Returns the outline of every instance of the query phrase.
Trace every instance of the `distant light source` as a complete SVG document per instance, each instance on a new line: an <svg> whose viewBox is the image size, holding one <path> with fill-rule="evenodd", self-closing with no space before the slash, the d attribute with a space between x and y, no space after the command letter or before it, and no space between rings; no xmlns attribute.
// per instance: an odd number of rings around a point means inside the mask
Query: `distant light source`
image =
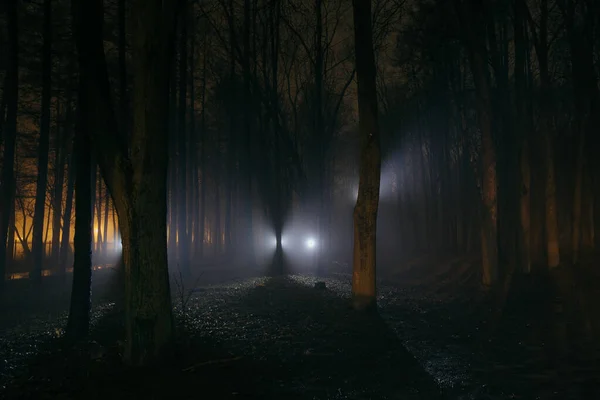
<svg viewBox="0 0 600 400"><path fill-rule="evenodd" d="M309 249L314 249L316 246L316 242L314 238L308 238L306 241L306 247Z"/></svg>
<svg viewBox="0 0 600 400"><path fill-rule="evenodd" d="M279 242L279 243L278 242L277 238L274 234L273 236L270 236L270 238L268 240L270 247L275 248L276 248L278 244L280 244L283 248L284 246L285 248L287 241L285 237L286 236L282 236Z"/></svg>

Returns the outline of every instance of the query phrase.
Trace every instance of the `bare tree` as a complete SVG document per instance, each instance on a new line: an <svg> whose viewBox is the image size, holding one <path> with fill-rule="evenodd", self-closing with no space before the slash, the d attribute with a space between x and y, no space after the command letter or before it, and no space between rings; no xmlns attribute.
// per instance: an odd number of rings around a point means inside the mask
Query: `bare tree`
<svg viewBox="0 0 600 400"><path fill-rule="evenodd" d="M373 36L371 20L371 0L353 0L353 4L356 69L358 91L359 125L361 144L358 197L354 211L354 241L352 290L354 307L358 309L368 309L376 306L376 228L379 199L381 164L376 79L376 69L373 46Z"/></svg>

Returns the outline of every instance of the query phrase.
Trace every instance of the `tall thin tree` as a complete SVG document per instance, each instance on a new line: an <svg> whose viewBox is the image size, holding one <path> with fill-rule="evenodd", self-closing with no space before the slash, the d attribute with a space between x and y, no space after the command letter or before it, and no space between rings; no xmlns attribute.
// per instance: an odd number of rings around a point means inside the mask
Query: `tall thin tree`
<svg viewBox="0 0 600 400"><path fill-rule="evenodd" d="M44 219L46 204L46 189L48 177L48 165L51 110L50 109L52 92L51 91L52 51L52 0L44 0L44 11L42 61L42 88L41 111L40 131L38 151L38 166L35 207L34 215L32 247L34 259L34 266L31 277L34 281L40 281L45 253L43 237Z"/></svg>
<svg viewBox="0 0 600 400"><path fill-rule="evenodd" d="M353 304L357 310L376 308L376 230L380 185L381 163L376 78L376 69L373 45L373 34L371 16L371 0L353 0L354 33L355 45L355 59L358 93L360 145L359 185L357 201L354 210L354 229L352 286Z"/></svg>

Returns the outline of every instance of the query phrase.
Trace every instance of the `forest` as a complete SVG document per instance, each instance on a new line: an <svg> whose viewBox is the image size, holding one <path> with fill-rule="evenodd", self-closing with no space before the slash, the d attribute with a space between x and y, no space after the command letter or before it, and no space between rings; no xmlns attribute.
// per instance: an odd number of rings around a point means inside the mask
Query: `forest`
<svg viewBox="0 0 600 400"><path fill-rule="evenodd" d="M319 287L353 301L347 329L374 324L365 341L377 342L376 329L390 331L389 300L420 292L410 307L436 296L449 308L439 314L468 313L457 301L474 304L463 324L473 327L486 317L485 336L513 337L516 315L554 337L532 341L554 343L544 356L547 363L561 364L564 342L582 342L582 354L598 347L599 319L592 310L600 301L600 275L595 268L600 248L600 127L600 4L593 0L152 0L5 0L0 5L0 307L8 314L0 324L0 336L10 337L9 327L25 325L27 313L45 313L54 298L61 339L72 348L94 337L97 311L111 303L120 341L109 340L126 368L156 366L189 344L190 328L219 297L203 287L240 278L272 279L253 283L272 309L294 306L328 310ZM599 389L584 379L579 398L593 398ZM316 291L293 297L299 281ZM357 395L287 398L367 398ZM561 321L561 333L548 329Z"/></svg>

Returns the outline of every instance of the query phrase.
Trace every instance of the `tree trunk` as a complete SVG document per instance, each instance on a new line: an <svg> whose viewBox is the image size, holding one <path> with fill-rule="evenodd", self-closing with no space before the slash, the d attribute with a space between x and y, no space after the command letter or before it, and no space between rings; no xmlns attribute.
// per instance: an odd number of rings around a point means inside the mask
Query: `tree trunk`
<svg viewBox="0 0 600 400"><path fill-rule="evenodd" d="M92 171L96 166L91 162L91 147L87 132L91 125L89 102L83 92L84 88L80 83L80 91L78 109L78 124L75 142L74 155L77 165L76 170L75 197L75 227L74 250L73 280L69 315L67 325L67 337L73 341L81 340L88 335L90 323L91 296L92 256L92 228L93 224L92 217L92 187L97 183L91 179Z"/></svg>
<svg viewBox="0 0 600 400"><path fill-rule="evenodd" d="M10 206L9 223L7 244L6 245L6 261L9 266L14 260L15 238L15 202L13 201Z"/></svg>
<svg viewBox="0 0 600 400"><path fill-rule="evenodd" d="M7 50L8 59L6 77L7 84L4 89L6 101L6 117L3 129L4 139L4 152L0 196L0 290L4 284L6 268L6 247L10 217L9 214L15 198L14 160L15 156L17 114L19 91L18 76L19 67L18 60L19 53L18 42L18 25L17 0L8 0L6 4L8 41Z"/></svg>
<svg viewBox="0 0 600 400"><path fill-rule="evenodd" d="M556 188L555 175L553 136L552 121L552 106L550 102L550 78L548 64L548 34L547 30L548 14L548 4L547 0L542 0L540 6L541 10L539 39L536 45L536 51L538 58L540 73L540 132L545 170L545 190L545 223L547 264L549 268L556 268L560 263L560 255L557 210Z"/></svg>
<svg viewBox="0 0 600 400"><path fill-rule="evenodd" d="M598 14L594 2L582 2L579 12L582 16L577 16L576 3L571 1L566 4L562 2L557 2L564 16L572 63L572 77L574 93L576 128L577 146L573 201L572 236L572 261L574 265L578 264L581 244L582 230L582 209L584 170L589 169L587 165L588 156L590 160L596 159L594 140L597 144L597 131L599 118L597 75L594 64L594 47L593 34L595 21L593 16ZM586 148L594 149L586 153Z"/></svg>
<svg viewBox="0 0 600 400"><path fill-rule="evenodd" d="M237 39L235 35L235 24L232 17L230 17L229 24L229 38L230 42L229 55L229 68L230 89L229 93L230 99L228 104L229 120L228 144L226 165L227 165L225 192L225 219L224 223L225 243L225 248L227 252L231 252L232 235L231 231L232 221L232 192L235 170L235 159L237 151L236 133L238 112L236 109L238 102L237 96L236 67L236 57L234 45ZM229 1L230 16L233 16L234 5L232 0Z"/></svg>
<svg viewBox="0 0 600 400"><path fill-rule="evenodd" d="M132 37L134 82L133 89L133 129L129 144L117 132L117 122L111 106L110 91L102 38L102 0L72 2L80 68L80 78L84 87L85 98L94 113L89 113L92 145L102 169L102 173L118 213L123 240L123 258L125 266L126 330L125 362L132 365L146 365L152 363L169 349L173 338L172 312L167 263L167 238L166 233L167 193L168 144L169 66L172 59L173 36L176 23L176 2L147 1L137 0L133 3Z"/></svg>
<svg viewBox="0 0 600 400"><path fill-rule="evenodd" d="M524 140L521 150L520 166L521 170L521 192L520 215L520 222L521 226L520 233L520 261L521 271L525 273L531 272L531 255L530 251L531 245L531 217L530 213L531 203L531 198L530 194L531 190L531 174L529 160L529 145L527 140Z"/></svg>
<svg viewBox="0 0 600 400"><path fill-rule="evenodd" d="M96 217L96 222L95 226L96 236L94 251L100 254L103 241L103 237L104 233L102 230L102 207L103 199L102 182L102 178L100 174L97 174L97 187L96 210L97 208Z"/></svg>
<svg viewBox="0 0 600 400"><path fill-rule="evenodd" d="M212 172L214 184L215 204L214 214L215 218L214 223L215 224L214 231L214 253L217 257L221 255L222 234L221 229L221 187L220 183L221 179L221 133L220 129L216 134L214 153L215 158Z"/></svg>
<svg viewBox="0 0 600 400"><path fill-rule="evenodd" d="M580 129L578 140L576 160L575 181L573 200L572 231L572 261L573 265L577 265L579 261L582 227L582 201L584 165L585 133L585 129Z"/></svg>
<svg viewBox="0 0 600 400"><path fill-rule="evenodd" d="M470 64L476 89L478 120L481 132L482 160L481 192L482 198L482 220L480 229L482 249L482 283L487 286L495 284L499 278L498 257L498 234L497 225L498 205L496 159L496 155L493 137L493 122L491 92L486 62L487 56L486 45L484 39L485 27L482 23L484 14L481 2L473 2L465 11L459 3L459 14L466 38Z"/></svg>
<svg viewBox="0 0 600 400"><path fill-rule="evenodd" d="M75 156L71 146L69 146L70 150L68 150L70 153L68 157L67 166L68 175L67 182L67 188L65 210L63 215L62 232L60 255L59 263L60 273L64 273L67 266L68 257L70 252L70 239L71 223L74 188L76 176L76 169L77 171ZM68 140L72 143L72 137Z"/></svg>
<svg viewBox="0 0 600 400"><path fill-rule="evenodd" d="M256 263L254 247L253 230L253 187L252 183L253 173L252 167L254 150L253 148L251 115L252 107L248 106L243 108L244 118L245 140L245 157L244 162L246 186L244 204L246 245L245 258L248 262L250 268ZM242 63L244 87L243 99L245 105L250 105L252 100L251 95L250 45L250 36L251 14L250 0L244 0L243 44L243 57Z"/></svg>
<svg viewBox="0 0 600 400"><path fill-rule="evenodd" d="M121 132L126 135L129 135L130 131L129 126L129 106L127 96L127 84L126 49L126 0L118 0L118 47L119 91L120 100L119 105L119 112L120 110L119 120L121 127Z"/></svg>
<svg viewBox="0 0 600 400"><path fill-rule="evenodd" d="M199 198L198 193L198 155L195 106L196 97L195 86L196 50L196 37L195 33L196 25L193 18L189 26L192 33L190 37L190 64L189 91L190 95L189 116L189 133L188 156L188 164L191 172L190 175L188 192L190 196L189 207L188 224L189 242L192 247L190 250L190 256L196 253L198 241L197 229L198 219L198 202Z"/></svg>
<svg viewBox="0 0 600 400"><path fill-rule="evenodd" d="M187 196L187 164L186 160L187 150L186 136L187 138L186 124L187 102L187 46L188 40L186 14L184 11L181 15L181 32L179 40L180 47L179 70L179 95L177 132L173 134L177 135L178 150L176 163L178 167L177 170L176 198L178 203L177 208L178 248L178 255L179 267L185 275L190 275L189 263L190 259L189 254L189 246L187 228L187 208L186 204Z"/></svg>
<svg viewBox="0 0 600 400"><path fill-rule="evenodd" d="M326 163L325 144L323 117L323 84L324 66L323 43L323 19L322 14L323 0L314 0L315 14L315 34L314 38L315 54L314 70L315 76L315 91L314 137L317 143L318 149L316 153L317 167L318 202L317 215L317 239L318 243L316 255L317 259L317 275L322 276L325 271L324 249L326 245L325 240L326 233L325 228L325 220L327 217L325 210L325 193L326 189L325 185Z"/></svg>
<svg viewBox="0 0 600 400"><path fill-rule="evenodd" d="M108 230L108 219L110 203L110 195L107 190L105 190L104 201L104 215L103 234L102 251L105 256L106 256L107 252Z"/></svg>
<svg viewBox="0 0 600 400"><path fill-rule="evenodd" d="M531 219L530 215L531 199L530 193L531 187L531 174L529 162L529 144L528 137L531 132L528 132L529 126L527 122L527 109L525 99L527 95L526 63L527 47L525 40L526 24L522 0L515 0L514 6L515 16L514 22L515 44L515 90L516 122L515 126L517 137L523 138L521 141L519 162L520 166L520 228L518 232L519 256L519 263L521 271L525 273L531 272L530 237L530 229Z"/></svg>
<svg viewBox="0 0 600 400"><path fill-rule="evenodd" d="M177 127L177 75L176 60L177 58L176 51L174 51L170 74L171 76L169 98L169 129L170 133L169 142L169 150L170 161L169 166L168 189L169 202L168 211L168 248L170 259L176 262L178 250L177 239L177 218L178 202L177 179L177 146L178 142Z"/></svg>
<svg viewBox="0 0 600 400"><path fill-rule="evenodd" d="M356 59L356 71L358 86L359 127L361 139L361 149L359 173L359 187L357 200L354 210L354 237L352 291L354 308L359 309L366 309L376 307L376 225L379 199L381 164L376 81L376 70L373 46L371 16L371 0L353 0L354 31Z"/></svg>
<svg viewBox="0 0 600 400"><path fill-rule="evenodd" d="M40 132L38 152L36 195L33 228L32 248L34 259L34 266L30 278L36 282L40 282L45 252L43 238L44 219L46 204L46 191L48 172L48 161L49 151L51 91L52 47L52 0L44 0L44 18L42 58L42 90L41 109Z"/></svg>
<svg viewBox="0 0 600 400"><path fill-rule="evenodd" d="M113 248L116 253L120 248L121 247L120 243L117 242L121 240L117 233L119 229L119 228L116 216L116 212L113 204L112 215L113 235Z"/></svg>
<svg viewBox="0 0 600 400"><path fill-rule="evenodd" d="M200 144L201 147L200 152L200 206L198 229L198 237L199 243L198 245L199 257L202 258L204 254L205 224L206 220L206 194L207 186L206 155L207 139L206 116L207 68L207 42L205 37L203 48L202 88L201 93L201 107L202 111L200 133L201 137Z"/></svg>
<svg viewBox="0 0 600 400"><path fill-rule="evenodd" d="M91 171L91 176L90 178L92 183L92 225L96 214L97 191L98 169L97 163L93 153L92 156L92 165L96 166ZM93 231L92 242L92 251L96 253L96 246L97 242Z"/></svg>
<svg viewBox="0 0 600 400"><path fill-rule="evenodd" d="M61 129L57 126L57 134L54 179L53 213L52 236L51 264L52 268L59 268L60 252L60 238L61 230L62 208L64 185L64 179L66 156L68 151L69 135L70 134L68 126L71 122L69 117L71 110L70 88L67 95L65 124Z"/></svg>
<svg viewBox="0 0 600 400"><path fill-rule="evenodd" d="M558 231L558 224L557 209L556 190L554 159L553 138L548 136L551 134L547 130L540 133L544 136L545 164L546 170L545 193L546 200L545 204L547 257L548 268L553 268L558 267L560 263L559 236ZM548 128L550 127L547 124L543 125Z"/></svg>

